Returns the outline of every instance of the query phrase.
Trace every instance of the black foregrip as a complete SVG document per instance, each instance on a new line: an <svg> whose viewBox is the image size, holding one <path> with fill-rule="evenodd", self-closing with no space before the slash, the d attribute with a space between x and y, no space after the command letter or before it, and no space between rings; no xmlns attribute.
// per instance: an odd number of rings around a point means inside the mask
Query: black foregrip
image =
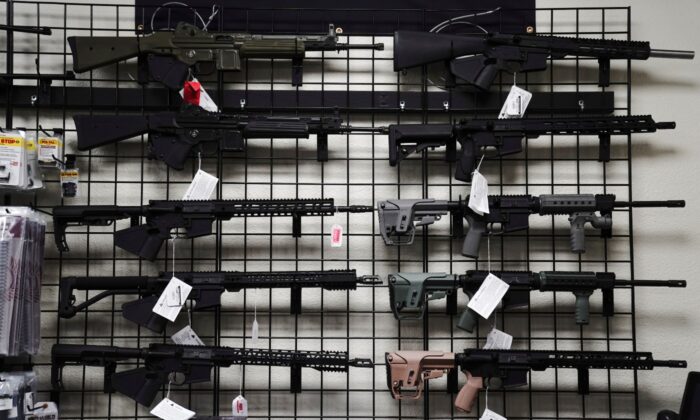
<svg viewBox="0 0 700 420"><path fill-rule="evenodd" d="M117 142L137 136L148 133L149 128L148 117L137 115L73 115L78 141L77 145L78 149L82 151Z"/></svg>

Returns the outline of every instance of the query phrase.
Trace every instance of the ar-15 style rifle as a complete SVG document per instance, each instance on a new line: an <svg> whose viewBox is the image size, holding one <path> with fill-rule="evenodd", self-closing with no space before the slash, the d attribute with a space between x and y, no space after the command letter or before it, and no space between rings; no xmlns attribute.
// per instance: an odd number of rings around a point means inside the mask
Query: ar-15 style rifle
<svg viewBox="0 0 700 420"><path fill-rule="evenodd" d="M219 151L239 152L245 150L245 139L282 138L286 139L307 138L312 134L317 136L317 161L328 161L328 134L339 134L351 132L381 132L382 128L356 128L342 125L343 120L337 115L322 117L293 117L253 115L230 115L207 111L195 105L186 104L179 113L169 112L146 115L77 115L73 117L76 128L79 150L90 150L100 146L148 134L148 158L163 161L171 168L182 170L188 157L200 155L216 155Z"/></svg>
<svg viewBox="0 0 700 420"><path fill-rule="evenodd" d="M193 384L210 381L212 367L226 367L235 365L283 366L291 368L290 391L296 393L301 392L301 368L312 368L319 371L338 372L347 372L350 366L365 368L373 367L373 362L368 359L349 359L347 352L337 351L307 351L176 345L154 343L145 349L92 345L56 344L52 347L51 358L51 382L55 390L63 389L62 376L64 366L82 365L87 366L105 366L105 392L119 392L145 406L150 405L164 385L171 383L175 385ZM134 359L141 361L145 366L116 372L117 362ZM173 379L174 374L184 374L184 379L180 382Z"/></svg>
<svg viewBox="0 0 700 420"><path fill-rule="evenodd" d="M338 212L347 213L374 212L373 206L334 206L334 199L291 199L285 200L263 199L250 199L248 200L219 200L183 201L151 200L147 206L115 206L111 205L85 206L60 206L53 209L55 243L60 251L69 251L66 239L66 230L68 226L109 226L116 220L131 219L131 227L115 232L115 245L134 254L151 261L155 259L163 243L170 238L170 230L184 228L186 238L193 238L212 234L212 222L219 220L228 220L234 217L293 217L293 237L301 237L301 218L307 216L330 216ZM145 217L145 224L140 224L141 217Z"/></svg>
<svg viewBox="0 0 700 420"><path fill-rule="evenodd" d="M59 305L58 314L63 318L72 318L77 312L85 310L90 306L109 296L122 295L140 295L139 299L122 304L122 315L127 319L151 330L160 333L164 331L168 321L152 310L163 291L174 274L182 281L193 287L188 298L193 301L192 310L197 311L221 306L221 296L224 291L237 292L245 289L282 288L291 288L291 298L290 313L301 314L301 289L306 288L321 288L325 290L355 290L358 285L367 285L382 284L377 276L365 276L357 277L355 270L328 270L323 271L261 272L165 272L156 277L64 277L59 280ZM74 293L78 290L104 290L77 305Z"/></svg>
<svg viewBox="0 0 700 420"><path fill-rule="evenodd" d="M577 38L520 34L503 34L499 33L458 35L408 31L396 31L394 37L394 70L398 71L434 63L445 63L448 67L448 85L455 85L456 79L481 89L489 89L500 71L512 73L524 73L546 70L548 59L560 59L568 56L597 58L600 70L599 79L599 86L610 86L610 61L614 59L627 60L646 60L651 57L681 59L694 59L694 51L663 50L651 49L648 42Z"/></svg>
<svg viewBox="0 0 700 420"><path fill-rule="evenodd" d="M194 65L196 73L207 73L214 70L225 71L240 71L243 59L290 59L292 63L292 84L298 86L302 84L303 74L303 61L308 51L339 51L363 49L374 50L383 50L383 44L346 44L338 42L334 25L330 24L327 35L255 35L244 33L207 32L187 23L179 22L174 31L158 31L145 36L131 37L104 37L76 36L68 37L68 42L73 56L74 71L79 73L133 58L138 57L141 66L146 68L152 79L161 83L173 90L180 90ZM209 69L201 68L204 63Z"/></svg>
<svg viewBox="0 0 700 420"><path fill-rule="evenodd" d="M464 237L464 228L463 219L467 219L468 227L462 249L462 255L474 258L478 257L482 236L493 234L508 233L527 229L529 225L529 217L534 214L545 215L569 215L571 251L577 253L585 253L585 227L587 223L601 231L601 237L608 238L612 236L612 211L619 208L664 207L671 208L685 207L685 200L653 201L616 201L613 194L554 194L537 196L527 195L492 195L488 196L489 206L489 214L479 215L469 208L466 201L445 201L430 199L408 199L379 201L377 207L381 235L386 245L412 245L415 234L415 227L432 224L448 213L452 216L452 237ZM494 224L500 225L500 230L493 229Z"/></svg>
<svg viewBox="0 0 700 420"><path fill-rule="evenodd" d="M425 381L438 378L449 373L448 382L449 389L457 389L456 368L466 374L466 383L459 392L455 400L455 407L469 413L477 399L479 389L522 386L528 384L528 372L533 371L543 371L549 368L568 368L577 370L579 394L589 394L589 369L623 369L650 370L656 367L685 368L688 364L684 361L672 360L654 360L650 352L563 351L504 350L468 349L461 353L451 353L436 351L399 351L385 354L388 386L394 399L417 399L421 397ZM407 394L404 389L412 393Z"/></svg>
<svg viewBox="0 0 700 420"><path fill-rule="evenodd" d="M409 124L389 125L388 130L390 165L395 166L411 154L446 146L446 161L455 162L455 179L465 182L471 182L472 174L482 156L486 159L497 158L522 152L524 139L538 137L542 135L595 135L599 137L599 162L610 162L611 136L638 133L652 133L659 129L675 129L675 122L664 122L656 123L650 115L640 116L608 116L575 118L563 117L523 119L486 119L462 120L456 124ZM485 153L486 149L495 151L495 153ZM458 153L456 143L461 145Z"/></svg>
<svg viewBox="0 0 700 420"><path fill-rule="evenodd" d="M686 287L686 280L617 280L614 273L576 272L562 272L501 271L492 273L510 286L502 300L502 308L506 310L529 305L531 291L550 292L571 292L575 297L575 323L581 325L588 324L590 315L590 297L596 289L602 292L602 314L606 317L614 316L614 289L619 288L642 287L663 287L682 288ZM393 273L388 276L391 309L396 319L401 320L423 318L428 300L447 298L447 313L457 314L457 292L460 288L471 299L481 286L490 272L470 270L463 275L440 273ZM472 333L478 321L480 315L468 308L464 308L456 327Z"/></svg>

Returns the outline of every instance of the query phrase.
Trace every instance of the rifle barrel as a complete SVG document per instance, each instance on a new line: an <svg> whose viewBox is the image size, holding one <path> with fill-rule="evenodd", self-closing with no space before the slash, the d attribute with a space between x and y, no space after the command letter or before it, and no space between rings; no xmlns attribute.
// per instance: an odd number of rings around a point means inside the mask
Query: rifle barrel
<svg viewBox="0 0 700 420"><path fill-rule="evenodd" d="M637 280L633 281L629 280L616 280L614 284L622 286L647 287L661 287L680 288L684 288L687 286L687 282L684 280Z"/></svg>
<svg viewBox="0 0 700 420"><path fill-rule="evenodd" d="M686 368L687 366L687 362L682 360L654 360L654 366L657 367L661 367L682 368Z"/></svg>
<svg viewBox="0 0 700 420"><path fill-rule="evenodd" d="M384 50L384 43L375 43L373 44L336 44L335 48L339 51L346 50L362 49L365 50L367 49L378 50Z"/></svg>
<svg viewBox="0 0 700 420"><path fill-rule="evenodd" d="M675 129L676 127L676 123L674 122L660 122L656 123L656 128L659 129Z"/></svg>
<svg viewBox="0 0 700 420"><path fill-rule="evenodd" d="M634 208L655 207L676 208L681 208L685 207L685 200L667 200L663 201L631 201L633 202L625 201L615 201L614 207L619 208L631 207Z"/></svg>
<svg viewBox="0 0 700 420"><path fill-rule="evenodd" d="M664 58L679 59L694 59L695 51L679 50L650 49L650 57Z"/></svg>
<svg viewBox="0 0 700 420"><path fill-rule="evenodd" d="M19 26L11 25L0 25L0 30L12 31L17 32L30 33L44 35L51 35L52 33L51 28L47 27Z"/></svg>

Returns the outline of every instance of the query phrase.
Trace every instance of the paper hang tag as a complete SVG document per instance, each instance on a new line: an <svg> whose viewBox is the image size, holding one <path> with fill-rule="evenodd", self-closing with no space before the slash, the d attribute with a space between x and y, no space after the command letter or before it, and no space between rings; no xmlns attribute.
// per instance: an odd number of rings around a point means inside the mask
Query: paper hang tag
<svg viewBox="0 0 700 420"><path fill-rule="evenodd" d="M512 336L495 328L487 335L487 342L483 348L489 350L491 349L496 350L509 350L512 344L513 338Z"/></svg>
<svg viewBox="0 0 700 420"><path fill-rule="evenodd" d="M484 411L484 412L480 418L480 420L507 420L507 418L503 416L502 416L495 412L487 408Z"/></svg>
<svg viewBox="0 0 700 420"><path fill-rule="evenodd" d="M256 317L253 321L251 331L251 338L254 344L258 339L259 335L259 325L257 320Z"/></svg>
<svg viewBox="0 0 700 420"><path fill-rule="evenodd" d="M232 404L232 412L234 420L246 420L248 416L248 403L246 399L241 395L240 395L233 399Z"/></svg>
<svg viewBox="0 0 700 420"><path fill-rule="evenodd" d="M488 182L484 176L477 170L475 170L472 179L468 207L478 214L481 215L489 213L488 192Z"/></svg>
<svg viewBox="0 0 700 420"><path fill-rule="evenodd" d="M166 397L157 404L150 412L153 415L165 420L187 420L193 417L196 413L181 406Z"/></svg>
<svg viewBox="0 0 700 420"><path fill-rule="evenodd" d="M191 104L197 105L206 110L212 112L219 112L218 106L208 94L204 88L196 78L191 81L186 82L184 87L179 92L184 101Z"/></svg>
<svg viewBox="0 0 700 420"><path fill-rule="evenodd" d="M186 301L193 287L175 277L173 277L166 287L153 308L153 312L167 319L171 322L174 322Z"/></svg>
<svg viewBox="0 0 700 420"><path fill-rule="evenodd" d="M176 344L181 345L190 345L203 346L204 344L189 324L171 336L171 340Z"/></svg>
<svg viewBox="0 0 700 420"><path fill-rule="evenodd" d="M343 239L343 226L339 224L334 224L331 228L330 240L330 244L332 248L337 248L342 247Z"/></svg>
<svg viewBox="0 0 700 420"><path fill-rule="evenodd" d="M513 85L499 115L499 119L514 119L523 117L532 98L533 94L525 90Z"/></svg>
<svg viewBox="0 0 700 420"><path fill-rule="evenodd" d="M38 143L38 161L41 166L56 167L59 165L59 161L63 160L63 156L62 139L59 137L53 137L39 136L37 143Z"/></svg>
<svg viewBox="0 0 700 420"><path fill-rule="evenodd" d="M79 193L79 171L76 167L75 169L64 169L60 171L60 179L61 185L62 197L71 198L77 197Z"/></svg>
<svg viewBox="0 0 700 420"><path fill-rule="evenodd" d="M199 168L192 181L184 195L182 200L209 200L217 186L219 179L216 177L200 169Z"/></svg>
<svg viewBox="0 0 700 420"><path fill-rule="evenodd" d="M36 403L32 412L25 414L24 420L57 420L59 419L57 406L55 402L48 401L46 402L42 402Z"/></svg>
<svg viewBox="0 0 700 420"><path fill-rule="evenodd" d="M34 397L33 392L26 392L24 395L24 405L25 411L31 411L33 408L35 404L34 403Z"/></svg>
<svg viewBox="0 0 700 420"><path fill-rule="evenodd" d="M470 300L467 306L487 320L501 301L503 297L509 288L509 285L496 276L491 273L489 273L479 289Z"/></svg>

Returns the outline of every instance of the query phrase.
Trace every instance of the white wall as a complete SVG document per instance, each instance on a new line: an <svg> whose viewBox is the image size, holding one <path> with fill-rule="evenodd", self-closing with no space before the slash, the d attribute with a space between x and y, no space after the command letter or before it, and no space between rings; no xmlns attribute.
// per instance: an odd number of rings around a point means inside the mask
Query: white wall
<svg viewBox="0 0 700 420"><path fill-rule="evenodd" d="M700 356L697 350L700 343L700 323L698 319L698 296L700 286L694 277L698 270L698 252L700 245L698 214L700 207L697 185L700 123L698 116L700 77L700 63L697 59L691 62L657 59L633 65L632 84L632 114L653 114L658 121L677 121L677 130L658 132L651 145L646 142L633 148L633 195L637 200L684 198L687 204L685 210L672 212L639 210L634 213L635 239L634 243L635 271L637 279L688 279L688 289L679 293L657 293L655 289L640 290L636 293L638 349L652 351L660 358L687 359L690 369L700 370ZM700 2L693 0L677 0L665 2L650 0L625 1L621 0L598 1L538 0L537 7L632 6L632 39L650 41L653 48L691 50L700 51L700 38L696 33L700 11ZM641 419L652 418L657 410L664 407L675 408L679 406L687 373L677 370L658 370L640 374Z"/></svg>

